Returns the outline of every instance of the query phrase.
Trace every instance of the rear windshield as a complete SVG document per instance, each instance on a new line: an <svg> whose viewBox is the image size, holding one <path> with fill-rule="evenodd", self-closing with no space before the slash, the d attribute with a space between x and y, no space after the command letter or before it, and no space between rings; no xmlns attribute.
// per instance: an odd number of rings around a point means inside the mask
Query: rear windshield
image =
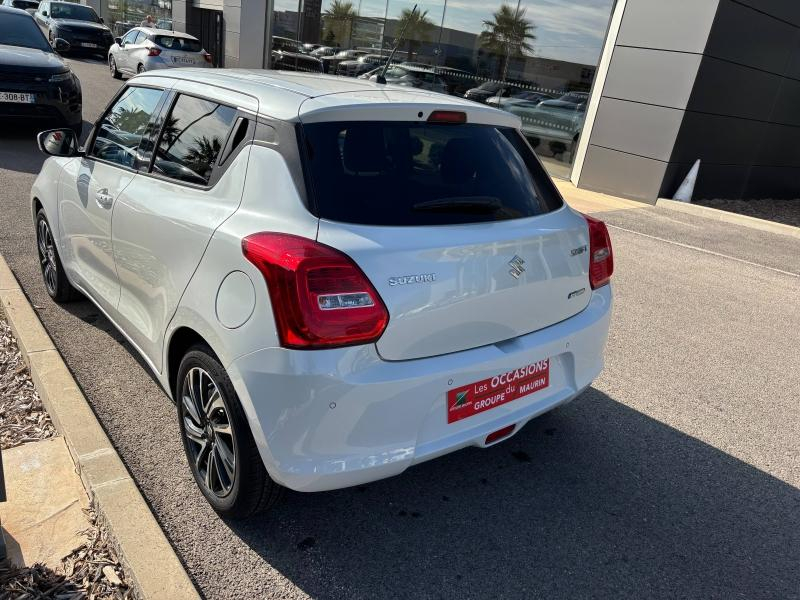
<svg viewBox="0 0 800 600"><path fill-rule="evenodd" d="M398 122L333 122L304 125L306 163L314 199L312 207L320 218L349 223L393 226L454 224L497 221L535 216L560 207L562 202L552 183L520 134L515 129L473 124L445 124Z"/></svg>
<svg viewBox="0 0 800 600"><path fill-rule="evenodd" d="M175 50L193 52L198 52L202 49L201 44L198 40L161 35L155 36L154 40L157 45L170 50Z"/></svg>

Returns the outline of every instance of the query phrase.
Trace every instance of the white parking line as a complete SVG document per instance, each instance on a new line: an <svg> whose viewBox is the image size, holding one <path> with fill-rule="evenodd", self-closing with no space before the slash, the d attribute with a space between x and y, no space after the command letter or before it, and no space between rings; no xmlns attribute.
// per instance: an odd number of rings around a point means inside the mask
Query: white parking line
<svg viewBox="0 0 800 600"><path fill-rule="evenodd" d="M606 223L607 227L616 229L644 237L656 240L681 247L697 251L719 257L725 258L751 266L758 267L796 278L800 278L800 274L783 270L758 263L753 262L702 248L647 234L610 224Z"/></svg>

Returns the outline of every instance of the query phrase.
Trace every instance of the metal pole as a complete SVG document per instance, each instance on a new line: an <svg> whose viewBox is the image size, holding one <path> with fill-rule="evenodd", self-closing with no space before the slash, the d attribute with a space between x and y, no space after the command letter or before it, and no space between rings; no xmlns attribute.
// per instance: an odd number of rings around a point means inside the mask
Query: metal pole
<svg viewBox="0 0 800 600"><path fill-rule="evenodd" d="M386 0L383 27L382 37L381 44L381 48L383 48L384 44L384 40L386 36L386 26L388 18L388 10L389 0Z"/></svg>
<svg viewBox="0 0 800 600"><path fill-rule="evenodd" d="M508 66L510 55L510 42L511 41L507 40L506 47L506 58L504 63L504 67L502 75L502 81L506 81L507 76ZM514 17L514 21L513 25L515 29L516 27L519 14L520 4L521 0L517 0L517 5ZM511 33L514 33L513 29Z"/></svg>
<svg viewBox="0 0 800 600"><path fill-rule="evenodd" d="M445 19L447 4L447 0L444 0L444 4L443 11L438 39L437 46L439 53L440 64L443 64L443 54L441 50L442 37Z"/></svg>

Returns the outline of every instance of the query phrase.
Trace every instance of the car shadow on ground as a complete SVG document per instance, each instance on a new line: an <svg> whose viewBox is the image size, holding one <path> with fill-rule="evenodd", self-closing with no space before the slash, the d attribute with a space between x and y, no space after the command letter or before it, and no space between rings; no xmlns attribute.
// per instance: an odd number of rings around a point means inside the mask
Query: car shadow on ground
<svg viewBox="0 0 800 600"><path fill-rule="evenodd" d="M719 450L628 407L592 388L571 404L531 422L516 437L487 450L469 449L411 468L401 476L357 488L317 494L289 493L283 502L265 516L229 525L253 550L313 598L555 598L600 597L795 598L800 590L800 491L791 486Z"/></svg>

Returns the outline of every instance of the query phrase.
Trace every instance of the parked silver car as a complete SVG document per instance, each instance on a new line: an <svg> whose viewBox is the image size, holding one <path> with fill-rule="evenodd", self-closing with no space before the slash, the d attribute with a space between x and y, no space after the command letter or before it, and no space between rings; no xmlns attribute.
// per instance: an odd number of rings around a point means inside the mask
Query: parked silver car
<svg viewBox="0 0 800 600"><path fill-rule="evenodd" d="M108 53L108 65L113 78L121 78L122 74L135 74L160 69L179 67L212 67L212 56L202 48L200 41L191 35L168 30L142 27L135 27L127 32L122 38L117 38Z"/></svg>

